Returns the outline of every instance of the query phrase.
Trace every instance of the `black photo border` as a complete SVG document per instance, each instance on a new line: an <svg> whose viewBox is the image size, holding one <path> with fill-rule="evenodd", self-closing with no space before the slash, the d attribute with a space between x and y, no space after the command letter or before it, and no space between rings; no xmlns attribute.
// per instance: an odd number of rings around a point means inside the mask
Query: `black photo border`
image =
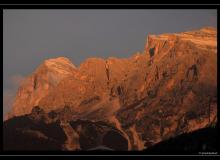
<svg viewBox="0 0 220 160"><path fill-rule="evenodd" d="M17 5L19 4L10 5L6 5L2 4L4 5L0 5L2 14L1 19L1 25L2 29L1 31L2 41L1 45L2 49L2 74L3 72L3 10L6 9L10 10L11 9L107 9L105 10L114 9L151 9L181 9L185 10L190 9L216 9L219 15L218 5L209 5L205 4L197 5L191 5L193 4L187 5L188 4L181 5L171 4L167 5L145 4L110 4L106 5L102 4L94 4L96 5L90 4L25 4ZM217 154L208 154L204 155L197 152L161 152L163 151L157 152L149 152L151 153L140 151L3 151L3 127L2 129L1 134L2 138L0 143L1 145L1 149L0 154L7 156L20 156L24 155L39 156L59 156L57 157L64 156L183 156L188 157L186 156L204 157L204 156L213 158L220 155L218 151ZM219 127L219 122L217 122L217 134ZM219 22L219 16L217 16L217 22ZM217 50L218 51L219 42L218 41ZM3 74L2 76L2 85L3 83ZM3 101L3 92L2 94L2 103ZM3 126L3 121L1 121L1 125ZM218 33L218 38L219 40L219 31ZM218 117L219 115L219 109L218 111ZM219 63L217 66L219 67ZM219 81L219 73L218 76ZM2 89L3 91L3 84ZM3 106L2 111L3 113ZM219 29L219 24L218 27Z"/></svg>

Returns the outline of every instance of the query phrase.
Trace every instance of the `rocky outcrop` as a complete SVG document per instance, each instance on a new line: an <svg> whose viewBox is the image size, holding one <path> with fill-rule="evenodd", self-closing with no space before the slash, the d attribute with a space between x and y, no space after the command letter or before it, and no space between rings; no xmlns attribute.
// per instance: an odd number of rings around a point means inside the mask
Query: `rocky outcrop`
<svg viewBox="0 0 220 160"><path fill-rule="evenodd" d="M44 111L43 115L45 123L50 124L59 120L66 124L70 124L73 130L70 128L65 129L65 133L69 133L66 143L66 148L73 149L92 149L90 148L85 148L78 144L78 139L83 135L85 139L85 143L92 143L91 147L103 146L100 139L103 134L92 140L86 134L89 129L85 126L83 134L79 133L77 127L71 124L77 121L88 121L92 123L101 122L112 126L120 135L115 134L112 130L107 137L118 137L122 136L126 141L122 140L122 148L128 150L142 150L171 137L190 132L206 127L217 122L217 36L216 29L207 27L199 30L180 33L156 35L149 35L143 53L138 53L128 58L120 59L111 57L107 59L95 58L90 58L81 64L77 69L68 62L60 66L55 65L55 71L48 71L54 76L44 81L45 74L39 74L40 76L36 79L36 73L40 73L39 69L31 76L32 80L27 81L32 85L25 85L21 86L24 90L18 92L13 111L15 116L30 113L33 106L38 105ZM108 147L118 149L117 146L111 146L111 142L104 138L104 144L108 144ZM53 67L53 62L48 65ZM75 140L77 144L71 144ZM39 94L43 91L44 94Z"/></svg>

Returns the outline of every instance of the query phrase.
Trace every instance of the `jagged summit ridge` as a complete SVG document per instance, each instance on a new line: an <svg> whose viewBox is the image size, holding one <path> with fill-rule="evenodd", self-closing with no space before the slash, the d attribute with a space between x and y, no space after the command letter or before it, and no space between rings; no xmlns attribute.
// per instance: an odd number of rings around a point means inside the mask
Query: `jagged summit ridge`
<svg viewBox="0 0 220 160"><path fill-rule="evenodd" d="M86 60L82 63L78 69L76 67L68 58L64 57L59 57L46 60L36 70L25 82L23 87L22 85L18 91L18 95L22 95L21 90L25 90L25 84L32 85L32 89L29 93L38 90L36 86L41 86L36 82L41 82L43 86L43 91L46 90L44 96L49 93L49 90L53 88L59 84L59 82L69 76L73 81L72 83L78 84L80 87L79 91L85 91L86 85L91 86L88 88L95 88L95 93L110 93L114 95L115 90L123 84L130 83L129 81L135 74L139 73L139 78L143 75L137 71L142 71L142 73L146 73L146 69L151 68L149 65L155 63L168 54L173 51L175 46L189 46L189 42L193 42L192 47L198 47L198 42L204 46L208 46L209 49L216 45L216 29L206 27L199 30L172 34L150 35L148 37L148 41L146 45L145 54L138 54L129 58L123 58L123 59L111 57L107 59L97 58L90 58ZM143 92L144 85L142 84L137 88ZM40 100L43 96L36 98L38 99L33 105L37 105ZM83 84L75 83L75 79L78 79ZM201 39L201 35L205 35L205 40ZM182 47L179 49L182 50L186 48ZM181 52L176 50L176 54ZM215 53L217 48L214 48ZM144 76L145 80L148 77ZM61 88L63 87L62 85L66 83L62 83ZM200 43L201 41L206 43ZM140 97L142 93L138 96ZM180 45L177 43L181 43ZM65 88L69 88L68 86Z"/></svg>

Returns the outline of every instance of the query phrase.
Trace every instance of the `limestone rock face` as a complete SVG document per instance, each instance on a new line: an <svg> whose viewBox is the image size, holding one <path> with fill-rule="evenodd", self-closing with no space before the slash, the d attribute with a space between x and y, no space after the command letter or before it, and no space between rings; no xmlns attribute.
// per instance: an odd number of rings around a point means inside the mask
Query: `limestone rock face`
<svg viewBox="0 0 220 160"><path fill-rule="evenodd" d="M86 60L76 69L67 59L63 58L54 59L45 61L23 84L19 89L12 112L14 116L30 113L33 107L37 105L45 111L46 118L43 119L48 123L53 123L59 120L63 123L74 122L80 120L92 122L101 122L105 124L112 125L126 140L128 150L142 150L151 146L159 142L181 134L207 127L217 122L217 31L213 28L207 27L199 30L179 33L168 33L160 35L149 35L146 43L145 50L141 53L137 53L131 57L122 59L111 57L107 59L95 58L90 58ZM67 125L64 133L74 133L75 138L68 136L67 144L68 148L82 149L78 142L74 145L73 139L80 139L80 134L75 134L78 129ZM58 115L54 120L49 118L47 114L51 114ZM85 127L84 130L90 130Z"/></svg>
<svg viewBox="0 0 220 160"><path fill-rule="evenodd" d="M22 83L17 92L17 94L13 105L13 109L11 113L11 116L17 116L27 114L31 112L32 108L38 104L42 97L46 96L50 90L57 86L60 81L69 76L72 76L76 71L77 70L75 66L68 59L63 57L58 57L60 58L50 59L43 62L34 72L34 73L27 77Z"/></svg>

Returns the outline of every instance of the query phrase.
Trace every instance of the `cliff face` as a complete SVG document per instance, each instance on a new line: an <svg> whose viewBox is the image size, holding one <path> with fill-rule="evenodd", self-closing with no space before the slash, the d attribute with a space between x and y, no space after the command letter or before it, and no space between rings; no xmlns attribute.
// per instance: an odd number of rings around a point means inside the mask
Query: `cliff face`
<svg viewBox="0 0 220 160"><path fill-rule="evenodd" d="M49 60L49 67L43 67L45 63L38 68L36 72L27 78L26 82L20 88L17 95L12 113L16 116L30 113L32 108L37 105L41 108L48 114L54 112L59 115L57 119L51 120L46 119L47 123L58 120L67 123L79 120L84 120L94 122L100 121L104 123L112 125L127 141L127 150L141 150L161 141L180 134L193 131L200 128L204 128L217 121L217 36L216 29L210 28L204 28L194 31L172 34L152 35L148 36L146 47L144 53L138 53L131 57L123 59L113 58L104 59L96 58L89 58L76 69L67 59L61 58L64 63L56 62L61 59ZM83 131L77 131L79 138L82 134L85 136ZM70 129L69 133L75 133Z"/></svg>
<svg viewBox="0 0 220 160"><path fill-rule="evenodd" d="M57 86L58 83L66 77L71 76L76 72L76 68L68 59L63 57L58 57L60 58L45 60L34 72L34 73L27 77L22 83L17 92L17 94L13 105L13 109L9 116L17 116L26 114L30 113L33 107L38 105L41 98L47 95L51 89L52 89Z"/></svg>

